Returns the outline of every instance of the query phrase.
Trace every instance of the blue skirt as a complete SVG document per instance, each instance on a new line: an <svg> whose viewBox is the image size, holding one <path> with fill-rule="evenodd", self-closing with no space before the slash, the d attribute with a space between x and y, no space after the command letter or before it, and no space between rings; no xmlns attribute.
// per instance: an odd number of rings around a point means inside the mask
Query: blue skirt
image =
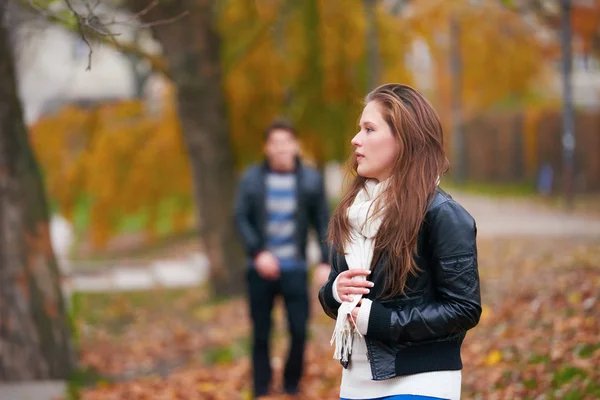
<svg viewBox="0 0 600 400"><path fill-rule="evenodd" d="M368 399L362 399L365 400L447 400L445 399L441 399L441 398L425 396L415 395L407 395L399 394L401 395L397 395L381 397ZM340 398L340 400L351 400L353 399Z"/></svg>

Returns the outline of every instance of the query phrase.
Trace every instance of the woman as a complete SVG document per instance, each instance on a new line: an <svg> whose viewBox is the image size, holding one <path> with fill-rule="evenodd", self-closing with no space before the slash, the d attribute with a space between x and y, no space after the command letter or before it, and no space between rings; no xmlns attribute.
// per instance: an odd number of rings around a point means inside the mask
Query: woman
<svg viewBox="0 0 600 400"><path fill-rule="evenodd" d="M329 238L334 248L331 271L327 283L320 289L319 298L325 312L337 321L331 343L335 344L334 358L340 359L343 366L340 399L459 399L461 388L461 345L467 331L477 325L481 312L476 243L476 226L472 217L455 201L438 187L439 177L449 168L444 152L442 128L437 114L422 95L407 85L387 84L376 89L367 96L358 134L351 140L354 147L353 169L357 176L335 211L330 224Z"/></svg>

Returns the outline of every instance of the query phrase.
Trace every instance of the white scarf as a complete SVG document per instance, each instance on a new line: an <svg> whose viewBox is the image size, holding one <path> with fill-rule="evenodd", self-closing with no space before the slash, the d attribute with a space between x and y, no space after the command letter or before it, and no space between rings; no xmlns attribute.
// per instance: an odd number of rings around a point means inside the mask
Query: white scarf
<svg viewBox="0 0 600 400"><path fill-rule="evenodd" d="M357 194L352 205L348 208L347 217L351 227L350 240L345 245L344 251L347 264L350 270L355 269L369 270L372 261L374 249L374 240L382 221L381 212L375 219L374 215L377 211L374 202L385 188L388 181L384 181L379 183L375 180L369 179L362 190ZM363 296L359 294L352 294L353 302L343 302L339 308L335 327L330 344L335 341L334 358L348 361L348 355L351 354L353 337L352 326L347 318L351 318L351 313ZM352 279L365 280L365 276L356 276ZM357 329L353 330L360 335Z"/></svg>

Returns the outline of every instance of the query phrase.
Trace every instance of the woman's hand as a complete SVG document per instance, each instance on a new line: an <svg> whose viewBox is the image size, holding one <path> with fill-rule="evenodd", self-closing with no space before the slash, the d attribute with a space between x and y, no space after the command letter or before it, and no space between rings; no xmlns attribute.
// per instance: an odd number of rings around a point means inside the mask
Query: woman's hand
<svg viewBox="0 0 600 400"><path fill-rule="evenodd" d="M373 282L358 278L362 276L365 277L370 274L370 270L352 269L343 272L339 274L337 279L336 288L339 299L343 302L349 302L353 301L352 294L359 294L364 295L369 293L369 288L373 287Z"/></svg>

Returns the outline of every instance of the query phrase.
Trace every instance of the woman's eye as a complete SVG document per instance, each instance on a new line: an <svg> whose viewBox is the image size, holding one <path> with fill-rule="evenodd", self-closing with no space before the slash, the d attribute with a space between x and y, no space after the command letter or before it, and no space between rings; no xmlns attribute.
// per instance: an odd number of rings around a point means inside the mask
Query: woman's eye
<svg viewBox="0 0 600 400"><path fill-rule="evenodd" d="M368 134L369 133L373 131L373 129L369 127L366 127L365 130Z"/></svg>

